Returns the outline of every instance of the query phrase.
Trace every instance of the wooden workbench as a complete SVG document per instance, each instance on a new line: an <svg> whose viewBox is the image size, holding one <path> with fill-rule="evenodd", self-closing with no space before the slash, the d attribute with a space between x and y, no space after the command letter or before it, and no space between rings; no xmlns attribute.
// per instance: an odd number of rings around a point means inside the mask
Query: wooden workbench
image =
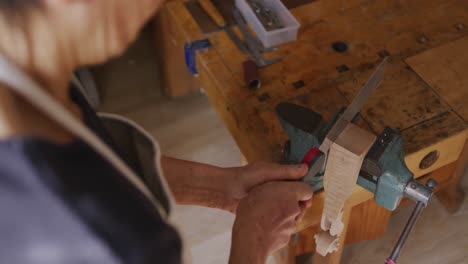
<svg viewBox="0 0 468 264"><path fill-rule="evenodd" d="M390 56L385 78L381 86L364 107L362 113L361 126L377 134L387 125L399 130L405 139L405 158L408 166L416 177L433 177L439 180L438 197L451 211L455 211L463 195L457 188L458 180L467 162L468 108L468 0L452 0L366 1L316 0L290 9L301 25L297 41L279 47L278 51L266 56L283 56L283 62L260 69L263 86L257 91L248 90L243 81L242 62L247 58L234 45L223 31L204 35L182 0L167 2L158 20L165 38L161 43L165 61L169 66L166 72L174 84L183 79L191 88L201 86L233 136L248 162L261 160L281 161L283 145L286 139L273 110L279 102L292 102L308 107L328 118L348 104L384 56ZM383 236L390 213L373 203L371 194L357 186L352 197L348 202L344 218L350 220L347 229L346 242L354 242ZM298 245L292 250L282 252L283 262L291 261L293 255L314 251L313 237L320 219L324 197L323 193L316 193L312 207L297 228L302 231ZM184 43L207 38L212 44L211 48L197 53L198 80L191 80L184 67L182 54ZM349 46L349 50L340 54L330 47L334 41L345 41ZM326 259L318 259L314 262L339 263L340 251Z"/></svg>

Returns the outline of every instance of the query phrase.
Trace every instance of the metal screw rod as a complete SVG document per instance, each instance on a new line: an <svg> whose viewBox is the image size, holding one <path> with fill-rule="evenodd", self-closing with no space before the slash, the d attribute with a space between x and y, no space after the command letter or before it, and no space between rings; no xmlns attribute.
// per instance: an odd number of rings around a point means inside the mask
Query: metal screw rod
<svg viewBox="0 0 468 264"><path fill-rule="evenodd" d="M415 224L421 213L424 208L424 204L422 202L418 202L415 207L406 225L399 238L397 243L394 248L389 259L393 261L396 261L407 239Z"/></svg>
<svg viewBox="0 0 468 264"><path fill-rule="evenodd" d="M408 237L414 226L422 211L426 205L426 203L422 201L418 201L408 221L399 238L397 243L394 248L390 256L387 260L386 264L391 264L396 263L396 259L399 257L401 250L406 242ZM428 199L432 196L433 191L437 184L435 180L429 179L426 185L430 190L430 195Z"/></svg>

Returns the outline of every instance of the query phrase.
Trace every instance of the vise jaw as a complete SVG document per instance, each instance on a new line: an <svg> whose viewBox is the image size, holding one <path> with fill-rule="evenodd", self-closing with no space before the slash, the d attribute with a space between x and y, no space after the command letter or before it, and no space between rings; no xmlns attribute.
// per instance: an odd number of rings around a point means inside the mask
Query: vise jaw
<svg viewBox="0 0 468 264"><path fill-rule="evenodd" d="M374 194L375 201L388 210L395 210L401 200L405 196L417 202L427 203L433 191L425 185L413 179L413 175L406 166L403 153L403 138L395 131L390 128L385 128L374 143L365 158L358 178L357 184ZM309 109L298 105L287 103L280 103L276 109L278 118L289 139L284 146L284 161L291 164L307 163L310 169L315 162L324 162L319 171L309 172L313 174L306 178L306 182L310 184L314 191L323 189L323 178L326 162L326 153L320 153L311 160L304 159L311 150L319 147L330 129L338 119L343 111L341 111L328 121L324 121L321 115Z"/></svg>
<svg viewBox="0 0 468 264"><path fill-rule="evenodd" d="M374 198L377 203L389 210L395 210L405 193L405 189L409 181L413 179L413 175L408 169L404 160L403 151L403 138L395 131L389 128L385 128L383 132L378 137L366 156L364 160L358 180L357 184L375 194Z"/></svg>
<svg viewBox="0 0 468 264"><path fill-rule="evenodd" d="M285 162L291 164L307 163L310 169L318 158L325 158L325 153L320 153L312 160L308 162L305 162L304 158L311 149L318 148L335 121L337 117L333 120L329 122L325 122L320 114L301 106L287 103L283 103L278 105L276 109L279 120L289 139L285 144L283 150ZM325 164L323 164L319 171L310 176L313 177L304 177L304 181L311 185L312 189L316 191L323 189L323 179Z"/></svg>

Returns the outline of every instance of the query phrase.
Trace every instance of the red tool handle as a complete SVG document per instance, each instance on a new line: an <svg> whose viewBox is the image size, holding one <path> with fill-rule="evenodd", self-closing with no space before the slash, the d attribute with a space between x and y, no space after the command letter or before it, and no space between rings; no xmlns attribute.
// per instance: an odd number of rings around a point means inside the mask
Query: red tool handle
<svg viewBox="0 0 468 264"><path fill-rule="evenodd" d="M313 147L306 153L301 163L303 163L309 165L310 163L320 151L319 148L315 147Z"/></svg>

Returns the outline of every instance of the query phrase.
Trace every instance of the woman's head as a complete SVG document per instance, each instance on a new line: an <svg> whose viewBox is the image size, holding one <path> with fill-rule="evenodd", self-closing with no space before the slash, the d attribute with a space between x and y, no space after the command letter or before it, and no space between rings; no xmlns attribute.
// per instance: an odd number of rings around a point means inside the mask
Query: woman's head
<svg viewBox="0 0 468 264"><path fill-rule="evenodd" d="M0 51L22 63L34 63L38 66L42 63L48 64L47 60L63 60L62 64L78 66L99 63L104 61L123 52L136 37L140 29L155 12L163 0L0 0Z"/></svg>

